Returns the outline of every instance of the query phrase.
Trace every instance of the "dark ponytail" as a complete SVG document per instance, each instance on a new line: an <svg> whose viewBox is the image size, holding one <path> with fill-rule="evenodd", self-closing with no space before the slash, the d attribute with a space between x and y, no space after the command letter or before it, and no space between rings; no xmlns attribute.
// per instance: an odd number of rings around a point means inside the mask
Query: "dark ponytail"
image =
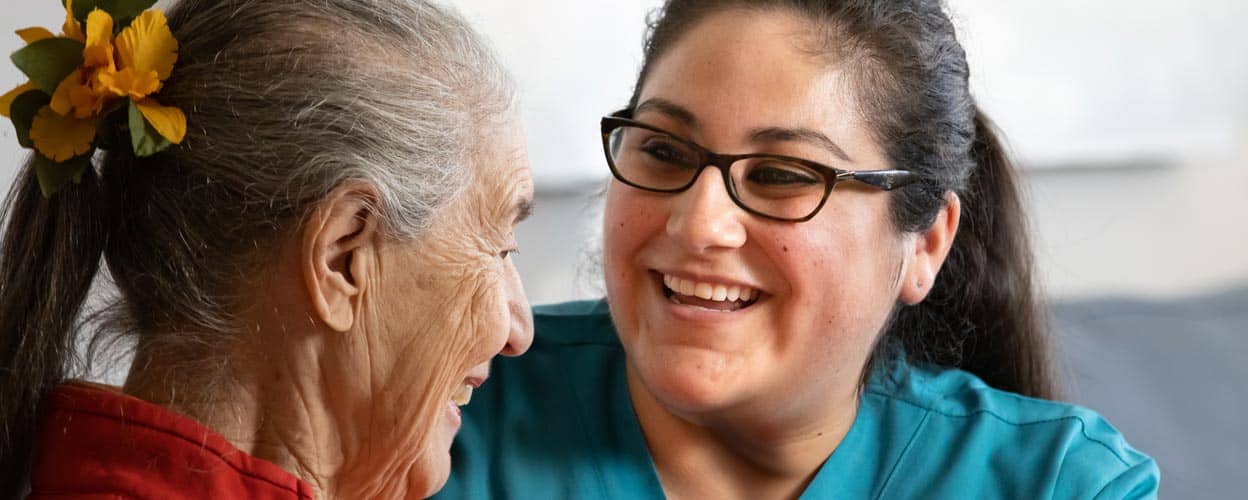
<svg viewBox="0 0 1248 500"><path fill-rule="evenodd" d="M928 298L918 305L900 308L885 337L916 360L955 366L974 373L991 386L1029 396L1052 399L1058 396L1050 366L1046 319L1034 279L1032 252L1015 170L991 122L981 110L975 109L975 140L970 151L975 164L965 189L960 192L962 211L960 226L951 250Z"/></svg>
<svg viewBox="0 0 1248 500"><path fill-rule="evenodd" d="M33 160L25 163L7 197L0 218L6 225L0 245L0 420L0 499L22 495L30 465L42 401L51 390L65 378L75 356L75 323L99 267L107 233L100 214L107 210L102 204L99 181L93 169L87 167L80 184L67 186L49 199L42 196Z"/></svg>
<svg viewBox="0 0 1248 500"><path fill-rule="evenodd" d="M794 37L813 53L828 54L853 77L863 118L894 167L915 172L921 181L891 192L893 221L900 232L917 233L929 229L943 206L946 192L958 193L962 206L962 222L950 253L927 299L916 307L899 306L864 374L864 379L876 363L887 363L902 353L912 361L934 363L966 369L996 388L1042 398L1054 398L1056 385L1050 370L1046 317L1033 277L1032 254L1015 172L991 123L977 107L969 91L969 71L964 50L940 0L668 0L652 19L644 50L646 56L630 104L635 107L650 69L663 54L702 19L726 9L786 10L811 21L810 37Z"/></svg>

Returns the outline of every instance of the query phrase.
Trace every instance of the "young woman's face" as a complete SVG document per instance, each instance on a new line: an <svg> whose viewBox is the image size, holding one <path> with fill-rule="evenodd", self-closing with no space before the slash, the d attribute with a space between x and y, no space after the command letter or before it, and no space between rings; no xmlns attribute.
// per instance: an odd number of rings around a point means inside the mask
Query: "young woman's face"
<svg viewBox="0 0 1248 500"><path fill-rule="evenodd" d="M675 195L647 192L613 181L607 193L604 227L605 276L611 312L629 359L631 376L667 409L687 418L713 417L727 411L792 426L855 393L866 360L898 297L907 240L890 222L888 193L853 182L839 183L818 215L803 223L778 222L751 215L732 203L718 170L709 167L689 190ZM858 112L848 71L823 55L811 55L804 21L788 14L730 11L709 17L684 35L655 65L644 84L634 118L722 153L771 153L799 157L849 171L891 168ZM682 282L694 292L724 287L754 300L706 300L681 294Z"/></svg>

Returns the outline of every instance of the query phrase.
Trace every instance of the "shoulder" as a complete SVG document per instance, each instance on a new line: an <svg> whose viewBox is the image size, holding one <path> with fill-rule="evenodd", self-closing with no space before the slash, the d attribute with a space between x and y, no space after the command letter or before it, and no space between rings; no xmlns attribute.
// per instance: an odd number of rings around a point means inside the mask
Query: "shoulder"
<svg viewBox="0 0 1248 500"><path fill-rule="evenodd" d="M1068 498L1138 498L1155 496L1158 479L1157 465L1151 458L1130 446L1123 435L1096 412L1076 405L1032 398L992 388L970 373L947 367L901 365L868 385L867 397L875 398L885 407L900 405L923 416L912 437L911 449L938 451L946 471L959 472L975 483L984 484L982 474L993 474L993 487L1005 496L1026 491L1051 491L1053 496ZM898 462L899 467L926 467L924 453L910 452Z"/></svg>
<svg viewBox="0 0 1248 500"><path fill-rule="evenodd" d="M630 497L623 492L658 491L643 437L635 419L627 393L624 356L603 300L541 306L534 309L535 337L533 345L522 357L494 359L489 380L475 392L471 404L463 409L464 423L452 447L452 475L439 498L611 498Z"/></svg>
<svg viewBox="0 0 1248 500"><path fill-rule="evenodd" d="M538 306L533 309L535 333L534 347L539 348L593 344L611 347L619 345L606 301L602 299L596 300L576 301Z"/></svg>

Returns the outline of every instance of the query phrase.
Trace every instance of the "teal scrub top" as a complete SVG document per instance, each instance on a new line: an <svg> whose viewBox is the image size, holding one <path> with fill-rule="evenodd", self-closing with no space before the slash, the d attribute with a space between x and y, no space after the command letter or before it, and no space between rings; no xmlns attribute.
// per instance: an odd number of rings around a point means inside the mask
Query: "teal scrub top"
<svg viewBox="0 0 1248 500"><path fill-rule="evenodd" d="M860 409L847 435L827 459L800 498L805 499L906 499L1155 498L1160 477L1155 461L1128 445L1121 434L1094 412L1077 406L1029 398L990 388L974 376L961 370L896 362L874 374L862 394ZM519 358L497 358L490 379L474 395L451 451L453 474L435 499L656 499L665 497L628 395L624 356L603 300L542 306L535 309L535 340L529 352Z"/></svg>

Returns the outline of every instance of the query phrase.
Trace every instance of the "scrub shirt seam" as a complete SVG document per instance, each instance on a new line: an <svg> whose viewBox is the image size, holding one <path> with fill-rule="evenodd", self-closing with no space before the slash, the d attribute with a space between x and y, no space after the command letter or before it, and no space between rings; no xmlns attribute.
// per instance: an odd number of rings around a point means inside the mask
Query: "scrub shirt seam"
<svg viewBox="0 0 1248 500"><path fill-rule="evenodd" d="M1081 417L1072 415L1048 419L1025 422L1019 422L1013 421L989 409L977 409L965 414L959 414L944 412L903 398L899 398L892 395L877 392L873 393L940 415L952 418L970 418L979 414L986 414L1004 423L1017 427L1036 425L1071 420L1078 422L1080 429L1080 433L1085 439L1102 447L1124 466L1129 468L1135 466L1123 457L1108 443L1088 435L1086 422Z"/></svg>
<svg viewBox="0 0 1248 500"><path fill-rule="evenodd" d="M880 489L874 498L884 498L884 494L891 485L891 482L902 462L918 438L919 434L930 418L932 412L929 408L924 414L923 417L916 426L906 445L898 455L891 468Z"/></svg>
<svg viewBox="0 0 1248 500"><path fill-rule="evenodd" d="M1093 499L1097 499L1102 498L1104 493L1117 481L1125 476L1141 464L1138 464L1134 466L1130 466L1125 470L1112 478L1101 487L1093 497Z"/></svg>

